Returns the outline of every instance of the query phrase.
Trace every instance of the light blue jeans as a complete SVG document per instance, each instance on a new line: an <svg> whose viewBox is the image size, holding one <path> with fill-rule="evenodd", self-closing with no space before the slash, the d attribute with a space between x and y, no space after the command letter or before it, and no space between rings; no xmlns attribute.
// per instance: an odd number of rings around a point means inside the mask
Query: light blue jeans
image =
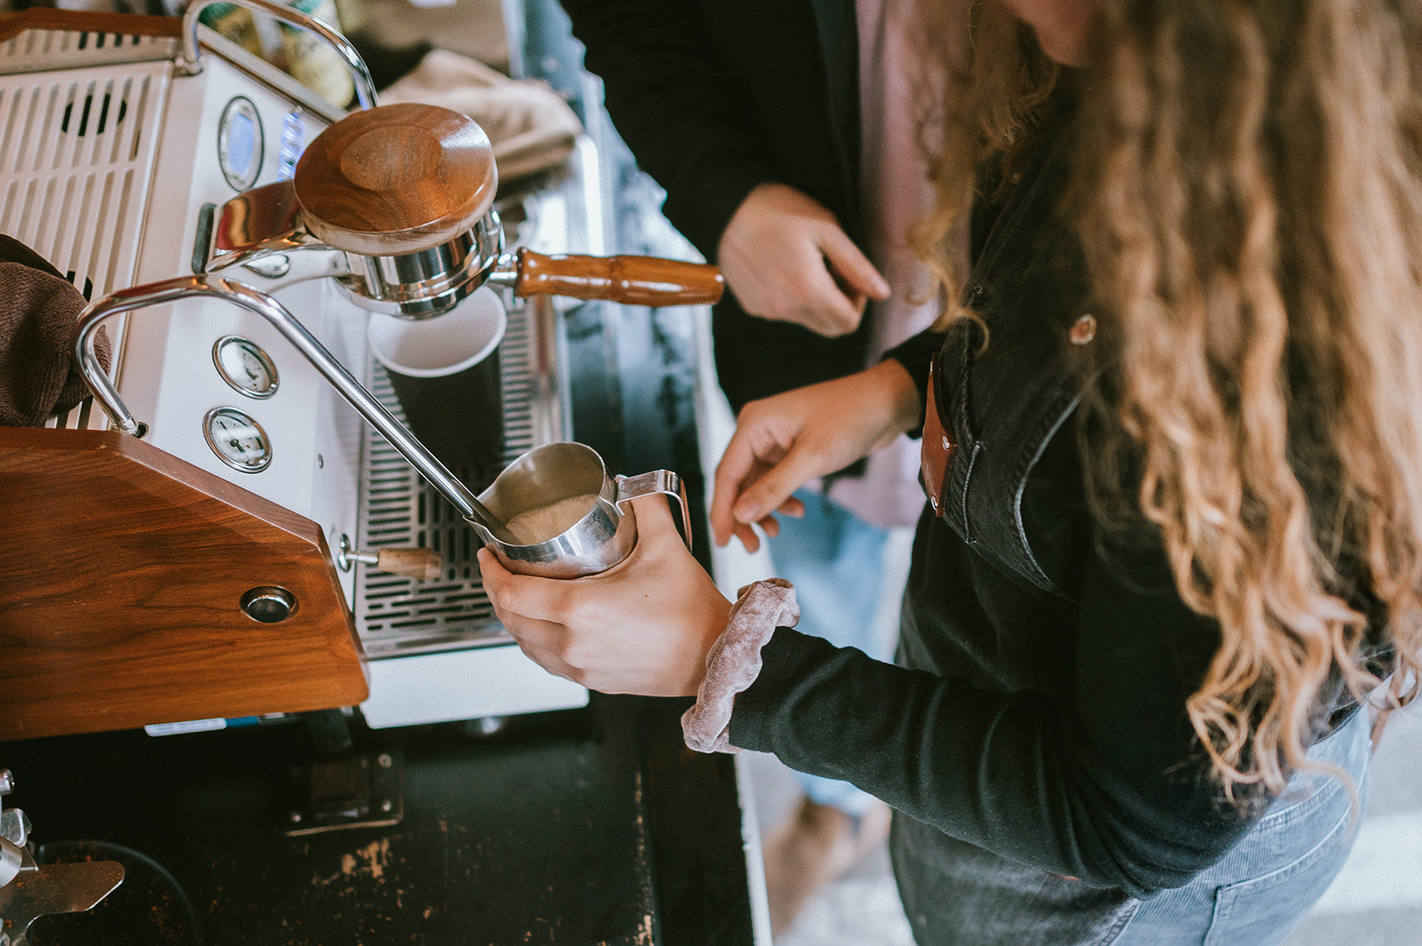
<svg viewBox="0 0 1422 946"><path fill-rule="evenodd" d="M874 620L885 574L885 549L889 531L870 525L818 492L800 489L795 495L806 505L804 518L779 517L781 534L766 541L776 574L794 584L802 616L796 628L842 647L854 647L879 660L892 662L894 641L880 639ZM863 814L873 802L873 797L847 782L797 772L803 793L812 801L838 808L855 817Z"/></svg>
<svg viewBox="0 0 1422 946"><path fill-rule="evenodd" d="M1134 901L1120 890L1094 887L1012 862L911 819L896 814L889 846L909 922L919 946L1275 946L1287 937L1336 876L1351 849L1358 824L1348 783L1328 773L1301 772L1292 779L1287 792L1224 858L1182 887ZM1309 758L1341 768L1351 780L1360 813L1366 801L1371 748L1369 713L1360 709L1349 722L1312 748Z"/></svg>
<svg viewBox="0 0 1422 946"><path fill-rule="evenodd" d="M1309 758L1336 766L1348 774L1352 785L1327 772L1301 772L1294 777L1286 794L1275 802L1258 825L1231 852L1184 887L1165 892L1141 903L1110 946L1275 946L1289 934L1335 878L1351 850L1368 793L1371 750L1369 712L1362 708L1342 727L1310 750Z"/></svg>

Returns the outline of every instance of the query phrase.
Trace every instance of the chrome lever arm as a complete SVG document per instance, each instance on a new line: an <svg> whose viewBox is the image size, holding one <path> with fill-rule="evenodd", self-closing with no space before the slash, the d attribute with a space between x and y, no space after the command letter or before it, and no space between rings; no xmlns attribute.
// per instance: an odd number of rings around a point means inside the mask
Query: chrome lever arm
<svg viewBox="0 0 1422 946"><path fill-rule="evenodd" d="M184 13L178 67L185 76L201 74L202 67L197 30L200 14L203 9L217 2L229 2L267 15L313 33L335 49L345 63L353 78L357 97L362 109L374 108L377 103L376 89L368 68L357 50L343 35L318 19L298 10L272 0L191 0Z"/></svg>

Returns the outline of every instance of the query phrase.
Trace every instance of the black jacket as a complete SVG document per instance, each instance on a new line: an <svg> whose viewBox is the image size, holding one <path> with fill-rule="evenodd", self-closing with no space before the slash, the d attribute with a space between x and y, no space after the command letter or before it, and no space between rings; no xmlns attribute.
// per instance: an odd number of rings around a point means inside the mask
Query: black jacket
<svg viewBox="0 0 1422 946"><path fill-rule="evenodd" d="M977 214L971 294L991 336L986 350L972 322L961 322L945 335L921 335L894 352L916 378L926 379L928 356L938 356L938 411L958 442L940 518L926 509L917 533L903 619L899 668L781 627L763 650L764 668L755 683L738 697L730 731L732 745L773 752L793 768L852 781L910 816L920 864L937 834L967 841L1015 862L1136 897L1178 885L1220 858L1247 831L1252 819L1225 802L1186 716L1185 699L1197 689L1219 644L1218 628L1182 604L1158 544L1106 552L1087 505L1073 419L1092 348L1068 344L1068 329L1089 308L1074 241L1056 219L1064 176L1063 145L1042 148L1004 203ZM917 883L900 868L901 887Z"/></svg>
<svg viewBox="0 0 1422 946"><path fill-rule="evenodd" d="M858 41L851 0L563 0L576 36L586 47L585 66L604 81L606 109L642 168L666 190L665 215L711 262L726 224L747 194L761 182L783 182L804 191L834 212L849 235L862 246L863 224L859 187ZM845 338L827 339L801 327L747 316L730 294L714 311L715 353L720 381L735 411L749 400L860 370L865 366L866 327Z"/></svg>

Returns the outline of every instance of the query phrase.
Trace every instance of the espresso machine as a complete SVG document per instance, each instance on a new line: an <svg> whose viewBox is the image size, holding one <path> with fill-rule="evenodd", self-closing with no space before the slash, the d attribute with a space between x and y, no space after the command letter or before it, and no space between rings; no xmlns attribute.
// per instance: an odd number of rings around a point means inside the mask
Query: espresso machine
<svg viewBox="0 0 1422 946"><path fill-rule="evenodd" d="M448 471L408 436L388 380L365 348L367 313L437 319L482 286L503 294L510 322L501 350L506 462L541 444L570 439L567 383L560 353L559 297L670 305L714 301L722 287L714 267L670 260L562 254L589 229L556 201L533 194L501 207L489 141L467 117L426 105L378 106L369 74L353 47L325 24L269 0L239 2L319 35L349 64L360 108L346 114L269 64L199 24L200 0L182 19L31 10L10 18L0 39L0 228L45 256L91 299L77 347L97 397L41 429L6 429L0 443L0 479L27 512L0 529L33 553L0 586L0 732L24 738L141 727L155 736L274 719L288 713L356 707L371 728L502 717L585 705L588 693L529 662L495 619L474 565L478 540L468 525L474 488L498 470ZM598 188L597 149L581 141L565 169L574 187ZM102 321L115 352L107 373L92 358L92 336ZM508 232L499 211L519 222Z"/></svg>
<svg viewBox="0 0 1422 946"><path fill-rule="evenodd" d="M193 8L186 20L35 10L0 20L0 229L51 261L91 302L83 323L113 343L109 366L90 381L97 395L42 428L0 428L0 540L12 554L0 580L0 941L50 943L354 946L361 943L742 944L763 926L755 849L732 759L686 751L674 702L592 694L528 662L495 619L475 568L476 533L458 500L530 450L576 436L606 455L616 398L675 409L667 379L689 348L674 331L690 324L676 305L641 312L578 299L708 301L721 290L713 271L604 255L623 161L594 120L562 169L517 195L500 192L472 131L456 120L450 159L473 184L431 216L442 222L413 242L364 246L399 216L369 227L305 191L301 161L342 160L332 126L406 141L435 116L382 109L358 58L338 34L325 37L349 65L360 107L348 114L198 22ZM432 319L476 291L499 293L509 320L500 350L504 451L492 470L445 469L457 482L437 489L401 437L403 414L386 373L366 349L369 314ZM555 3L528 0L528 62L577 63ZM646 328L645 376L609 379L607 339ZM640 434L635 469L692 467ZM619 239L633 251L676 256L680 249ZM655 414L669 444L686 429Z"/></svg>

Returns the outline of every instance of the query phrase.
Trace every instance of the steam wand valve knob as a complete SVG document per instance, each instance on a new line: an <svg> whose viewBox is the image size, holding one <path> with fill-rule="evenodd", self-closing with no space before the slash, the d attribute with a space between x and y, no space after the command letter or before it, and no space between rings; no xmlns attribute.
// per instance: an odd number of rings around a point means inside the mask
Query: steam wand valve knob
<svg viewBox="0 0 1422 946"><path fill-rule="evenodd" d="M355 550L351 545L347 536L342 535L336 558L337 564L343 571L349 571L357 562L387 573L411 578L418 581L432 581L441 577L444 565L442 556L432 549L416 547L386 547L370 550Z"/></svg>

